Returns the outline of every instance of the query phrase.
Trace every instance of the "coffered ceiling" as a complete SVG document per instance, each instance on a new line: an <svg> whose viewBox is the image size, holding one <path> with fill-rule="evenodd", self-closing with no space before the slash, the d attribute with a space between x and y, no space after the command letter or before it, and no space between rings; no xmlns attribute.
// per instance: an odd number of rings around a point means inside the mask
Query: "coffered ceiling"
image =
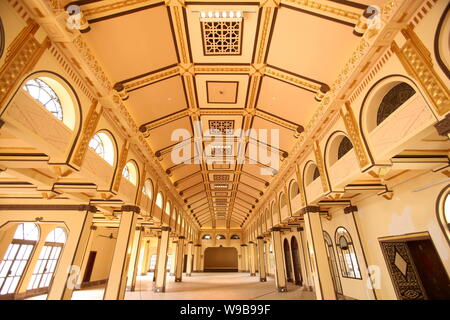
<svg viewBox="0 0 450 320"><path fill-rule="evenodd" d="M107 71L131 114L192 214L203 228L233 228L241 226L252 213L277 171L276 163L267 164L250 151L257 149L274 153L280 162L289 157L289 153L332 83L359 41L354 32L355 25L368 4L383 5L383 0L360 0L356 2L341 0L314 0L221 1L198 1L168 0L161 2L150 0L88 0L69 3L79 5L90 26L83 36ZM264 142L261 135L242 138L239 129L275 129L279 136L279 145L273 138ZM172 154L178 155L185 163L174 161ZM173 132L182 132L182 136L174 139ZM221 15L225 10L226 18Z"/></svg>

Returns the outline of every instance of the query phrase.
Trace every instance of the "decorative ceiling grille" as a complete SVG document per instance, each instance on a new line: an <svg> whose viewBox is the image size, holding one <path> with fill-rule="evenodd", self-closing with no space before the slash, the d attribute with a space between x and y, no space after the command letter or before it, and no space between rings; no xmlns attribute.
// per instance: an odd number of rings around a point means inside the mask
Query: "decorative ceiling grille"
<svg viewBox="0 0 450 320"><path fill-rule="evenodd" d="M209 120L209 129L211 134L216 135L232 135L234 132L234 120Z"/></svg>
<svg viewBox="0 0 450 320"><path fill-rule="evenodd" d="M214 184L214 188L217 189L227 189L228 187L228 185L226 184Z"/></svg>
<svg viewBox="0 0 450 320"><path fill-rule="evenodd" d="M213 177L214 181L228 181L230 180L230 176L228 175L224 175L214 174Z"/></svg>
<svg viewBox="0 0 450 320"><path fill-rule="evenodd" d="M206 55L241 55L241 42L242 20L243 19L238 18L234 19L227 19L227 21L202 21L204 53Z"/></svg>
<svg viewBox="0 0 450 320"><path fill-rule="evenodd" d="M220 146L222 145L218 145L216 146L212 146L211 149L211 155L214 156L231 156L232 154L232 146L230 145Z"/></svg>

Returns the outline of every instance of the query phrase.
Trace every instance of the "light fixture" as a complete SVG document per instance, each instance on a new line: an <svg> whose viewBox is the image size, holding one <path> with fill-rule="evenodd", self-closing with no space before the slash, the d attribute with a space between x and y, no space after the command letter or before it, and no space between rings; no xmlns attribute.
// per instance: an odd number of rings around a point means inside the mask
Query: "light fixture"
<svg viewBox="0 0 450 320"><path fill-rule="evenodd" d="M243 12L239 11L229 11L224 10L220 11L207 11L209 12L201 11L200 14L200 18L203 19L239 19L243 17Z"/></svg>

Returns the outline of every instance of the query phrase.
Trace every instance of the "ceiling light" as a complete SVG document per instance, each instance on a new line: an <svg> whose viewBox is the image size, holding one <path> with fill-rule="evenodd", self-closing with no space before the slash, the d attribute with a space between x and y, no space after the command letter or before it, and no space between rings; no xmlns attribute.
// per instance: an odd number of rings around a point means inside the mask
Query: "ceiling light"
<svg viewBox="0 0 450 320"><path fill-rule="evenodd" d="M206 18L206 12L202 11L201 13L201 17L204 18Z"/></svg>
<svg viewBox="0 0 450 320"><path fill-rule="evenodd" d="M213 17L213 12L211 11L208 12L208 17L211 18Z"/></svg>

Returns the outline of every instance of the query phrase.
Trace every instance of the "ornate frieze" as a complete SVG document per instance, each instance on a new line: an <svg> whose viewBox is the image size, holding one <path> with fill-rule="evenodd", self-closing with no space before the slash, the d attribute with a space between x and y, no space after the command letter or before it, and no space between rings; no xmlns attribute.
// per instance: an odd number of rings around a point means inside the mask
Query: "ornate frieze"
<svg viewBox="0 0 450 320"><path fill-rule="evenodd" d="M326 193L330 191L330 188L328 183L324 165L324 161L323 159L321 150L318 141L315 141L314 147L314 151L316 162L317 168L319 169L320 175L323 191L324 192Z"/></svg>
<svg viewBox="0 0 450 320"><path fill-rule="evenodd" d="M14 91L14 89L19 83L24 75L31 70L43 53L50 45L50 41L48 37L41 43L38 42L34 36L40 26L33 20L29 19L26 26L22 30L9 46L7 50L4 64L0 69L0 112L4 108L8 98Z"/></svg>
<svg viewBox="0 0 450 320"><path fill-rule="evenodd" d="M436 73L433 67L430 53L412 29L413 28L409 27L402 30L402 33L406 39L405 44L400 48L395 41L392 44L392 49L398 57L408 73L418 81L431 101L433 106L439 115L443 115L449 111L450 111L450 91Z"/></svg>
<svg viewBox="0 0 450 320"><path fill-rule="evenodd" d="M341 110L340 109L340 114L344 122L347 132L354 147L361 168L366 167L369 163L368 156L362 142L358 125L349 102L346 102Z"/></svg>
<svg viewBox="0 0 450 320"><path fill-rule="evenodd" d="M96 99L92 104L90 108L89 112L85 120L82 133L81 138L78 144L76 151L73 156L73 162L76 166L81 167L88 145L94 133L101 115L103 109L99 104Z"/></svg>
<svg viewBox="0 0 450 320"><path fill-rule="evenodd" d="M117 169L115 173L114 181L112 189L112 191L117 192L119 189L120 184L124 167L125 167L128 156L129 147L129 143L130 142L126 141L123 144L122 149L119 155L119 161L118 159Z"/></svg>

